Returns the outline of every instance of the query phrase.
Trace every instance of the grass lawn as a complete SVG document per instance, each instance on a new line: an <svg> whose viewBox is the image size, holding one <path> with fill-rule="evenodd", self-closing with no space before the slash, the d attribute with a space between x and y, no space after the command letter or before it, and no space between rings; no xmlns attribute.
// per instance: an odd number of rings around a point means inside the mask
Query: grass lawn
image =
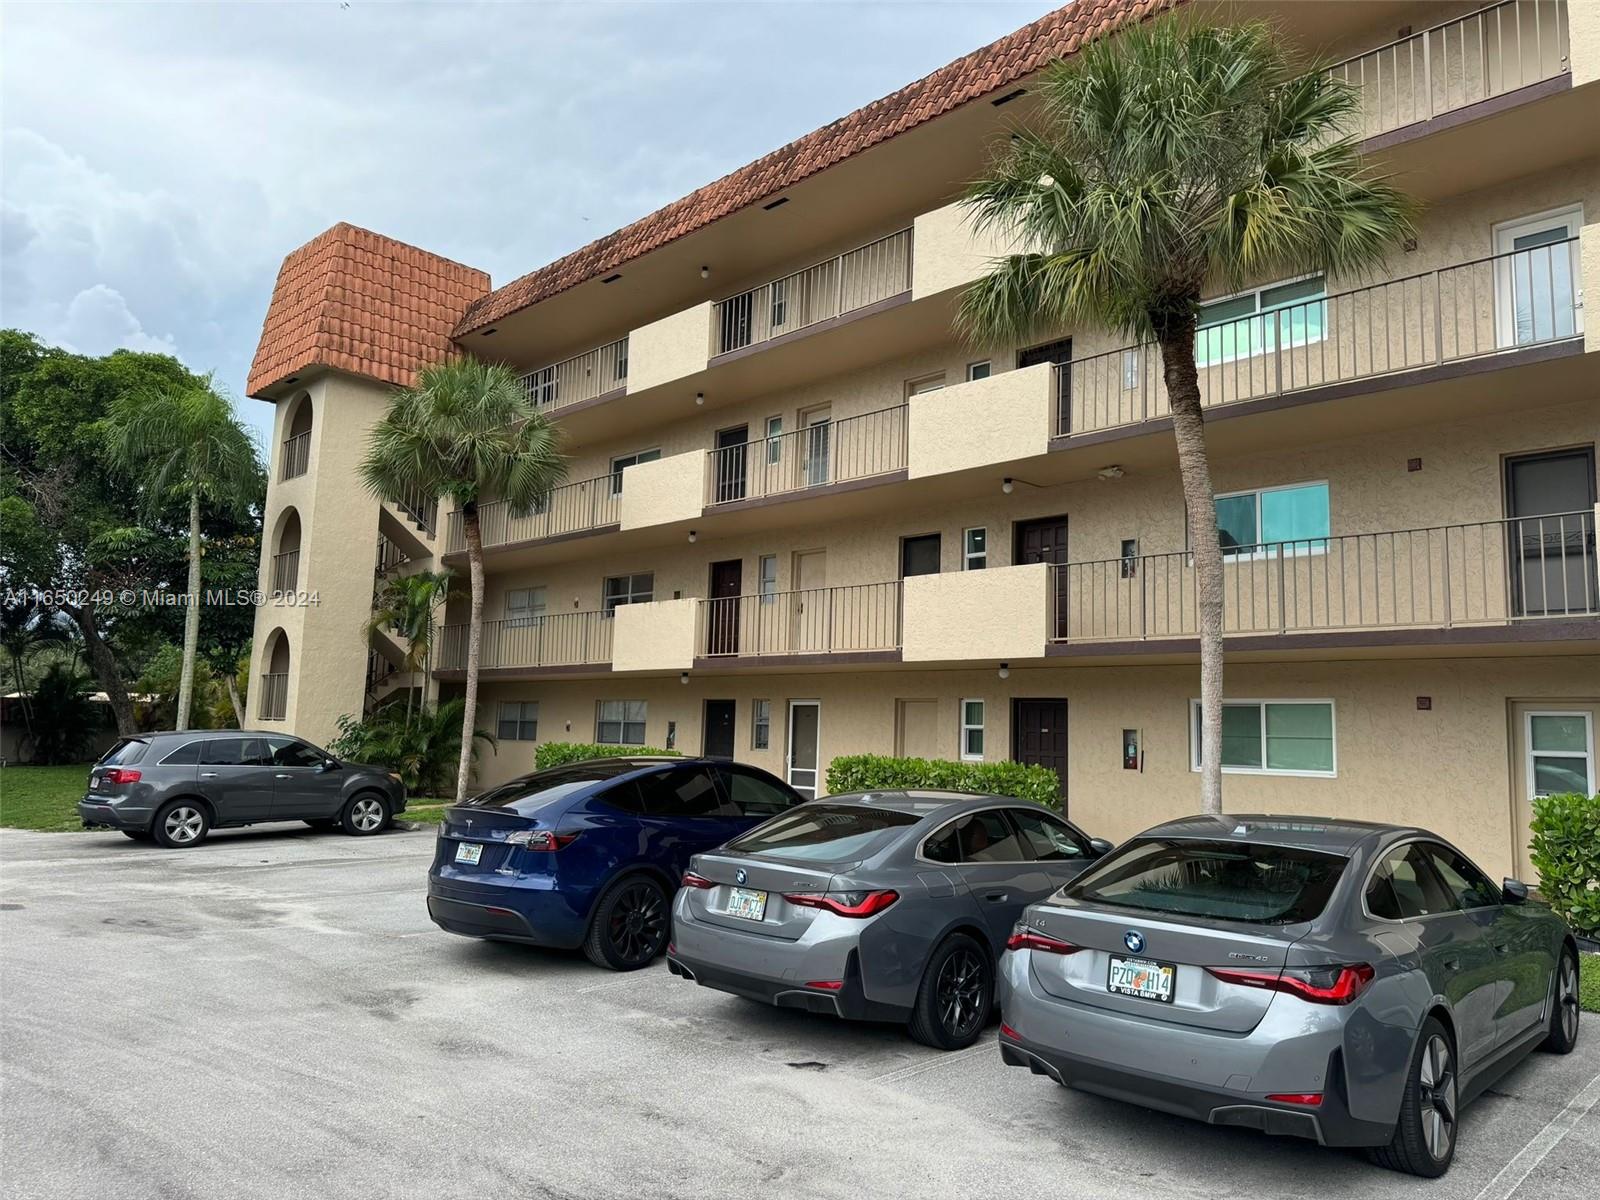
<svg viewBox="0 0 1600 1200"><path fill-rule="evenodd" d="M8 765L0 769L0 826L33 830L54 831L78 830L82 828L75 804L83 794L88 774L89 763L60 766L38 766Z"/></svg>
<svg viewBox="0 0 1600 1200"><path fill-rule="evenodd" d="M1587 1012L1600 1013L1600 954L1580 954L1580 1001L1582 1009Z"/></svg>
<svg viewBox="0 0 1600 1200"><path fill-rule="evenodd" d="M453 802L442 798L434 797L419 797L414 799L408 799L407 809L396 818L400 820L427 824L434 824L441 820L445 809Z"/></svg>

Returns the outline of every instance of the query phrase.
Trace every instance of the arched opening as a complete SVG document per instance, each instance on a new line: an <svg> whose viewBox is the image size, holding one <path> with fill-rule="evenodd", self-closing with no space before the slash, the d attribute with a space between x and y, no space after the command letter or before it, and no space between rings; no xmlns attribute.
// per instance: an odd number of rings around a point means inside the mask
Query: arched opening
<svg viewBox="0 0 1600 1200"><path fill-rule="evenodd" d="M287 636L281 627L273 630L267 637L263 659L266 667L260 678L259 719L266 721L281 721L286 719L288 686L290 667L290 650Z"/></svg>
<svg viewBox="0 0 1600 1200"><path fill-rule="evenodd" d="M280 517L271 560L270 589L273 593L280 594L295 591L298 587L301 541L301 523L296 509L290 506Z"/></svg>
<svg viewBox="0 0 1600 1200"><path fill-rule="evenodd" d="M313 417L311 397L302 391L292 402L286 426L287 432L283 444L281 458L280 481L294 478L304 474L308 471Z"/></svg>

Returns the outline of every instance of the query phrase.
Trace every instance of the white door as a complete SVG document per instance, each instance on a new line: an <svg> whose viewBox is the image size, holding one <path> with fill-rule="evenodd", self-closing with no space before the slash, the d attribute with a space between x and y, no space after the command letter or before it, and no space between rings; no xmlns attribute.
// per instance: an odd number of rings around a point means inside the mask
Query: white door
<svg viewBox="0 0 1600 1200"><path fill-rule="evenodd" d="M829 629L828 594L826 588L826 550L794 552L792 572L792 589L790 593L791 625L790 647L793 652L802 653L822 652L829 648Z"/></svg>
<svg viewBox="0 0 1600 1200"><path fill-rule="evenodd" d="M815 798L818 793L818 774L820 759L820 702L815 700L791 700L789 704L788 745L786 760L788 783L806 799Z"/></svg>
<svg viewBox="0 0 1600 1200"><path fill-rule="evenodd" d="M1559 340L1583 333L1578 242L1583 220L1581 204L1499 224L1494 229L1497 343L1501 348Z"/></svg>
<svg viewBox="0 0 1600 1200"><path fill-rule="evenodd" d="M832 433L830 408L824 407L801 414L804 440L803 463L805 487L817 486L829 482Z"/></svg>

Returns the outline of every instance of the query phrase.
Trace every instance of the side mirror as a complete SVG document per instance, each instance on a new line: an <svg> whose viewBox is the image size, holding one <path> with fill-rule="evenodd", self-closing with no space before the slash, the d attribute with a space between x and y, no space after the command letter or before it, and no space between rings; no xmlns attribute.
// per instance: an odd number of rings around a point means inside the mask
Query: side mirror
<svg viewBox="0 0 1600 1200"><path fill-rule="evenodd" d="M329 772L337 770L341 767L341 763L336 759L330 757L321 762L320 769L324 772Z"/></svg>
<svg viewBox="0 0 1600 1200"><path fill-rule="evenodd" d="M1510 877L1503 878L1502 891L1503 900L1510 904L1522 904L1527 901L1529 894L1529 888L1525 883Z"/></svg>
<svg viewBox="0 0 1600 1200"><path fill-rule="evenodd" d="M1094 857L1102 857L1110 852L1114 847L1113 843L1103 838L1090 838L1089 845Z"/></svg>

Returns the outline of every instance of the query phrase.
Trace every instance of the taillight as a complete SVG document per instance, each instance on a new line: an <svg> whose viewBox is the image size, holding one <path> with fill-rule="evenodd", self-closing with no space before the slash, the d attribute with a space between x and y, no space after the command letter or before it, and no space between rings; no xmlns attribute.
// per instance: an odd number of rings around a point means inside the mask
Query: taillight
<svg viewBox="0 0 1600 1200"><path fill-rule="evenodd" d="M1001 1036L1013 1039L1020 1040L1020 1036L1015 1029L1003 1022L1000 1024L1000 1032Z"/></svg>
<svg viewBox="0 0 1600 1200"><path fill-rule="evenodd" d="M842 916L857 918L869 917L886 909L898 900L898 893L893 890L869 891L859 890L825 893L784 894L784 899L792 905L826 910Z"/></svg>
<svg viewBox="0 0 1600 1200"><path fill-rule="evenodd" d="M1266 1095L1266 1100L1311 1107L1321 1106L1323 1097L1321 1093L1275 1093Z"/></svg>
<svg viewBox="0 0 1600 1200"><path fill-rule="evenodd" d="M1082 951L1086 947L1079 946L1018 924L1007 939L1006 950L1016 950L1025 949L1061 955L1068 955Z"/></svg>
<svg viewBox="0 0 1600 1200"><path fill-rule="evenodd" d="M811 981L804 984L808 988L829 991L841 991L844 985L844 981Z"/></svg>
<svg viewBox="0 0 1600 1200"><path fill-rule="evenodd" d="M129 784L139 782L142 776L140 770L123 768L109 768L104 771L102 777L104 782L114 785Z"/></svg>
<svg viewBox="0 0 1600 1200"><path fill-rule="evenodd" d="M1207 968L1207 972L1222 981L1237 985L1287 993L1313 1003L1336 1005L1348 1004L1358 996L1375 975L1374 967L1365 963L1311 967L1286 967L1279 973L1237 970L1225 968Z"/></svg>
<svg viewBox="0 0 1600 1200"><path fill-rule="evenodd" d="M559 833L543 830L518 830L508 835L504 841L509 845L520 845L535 851L557 851L572 843L579 835L575 833Z"/></svg>
<svg viewBox="0 0 1600 1200"><path fill-rule="evenodd" d="M716 886L713 882L693 871L685 871L680 884L684 887L698 889L709 889Z"/></svg>

